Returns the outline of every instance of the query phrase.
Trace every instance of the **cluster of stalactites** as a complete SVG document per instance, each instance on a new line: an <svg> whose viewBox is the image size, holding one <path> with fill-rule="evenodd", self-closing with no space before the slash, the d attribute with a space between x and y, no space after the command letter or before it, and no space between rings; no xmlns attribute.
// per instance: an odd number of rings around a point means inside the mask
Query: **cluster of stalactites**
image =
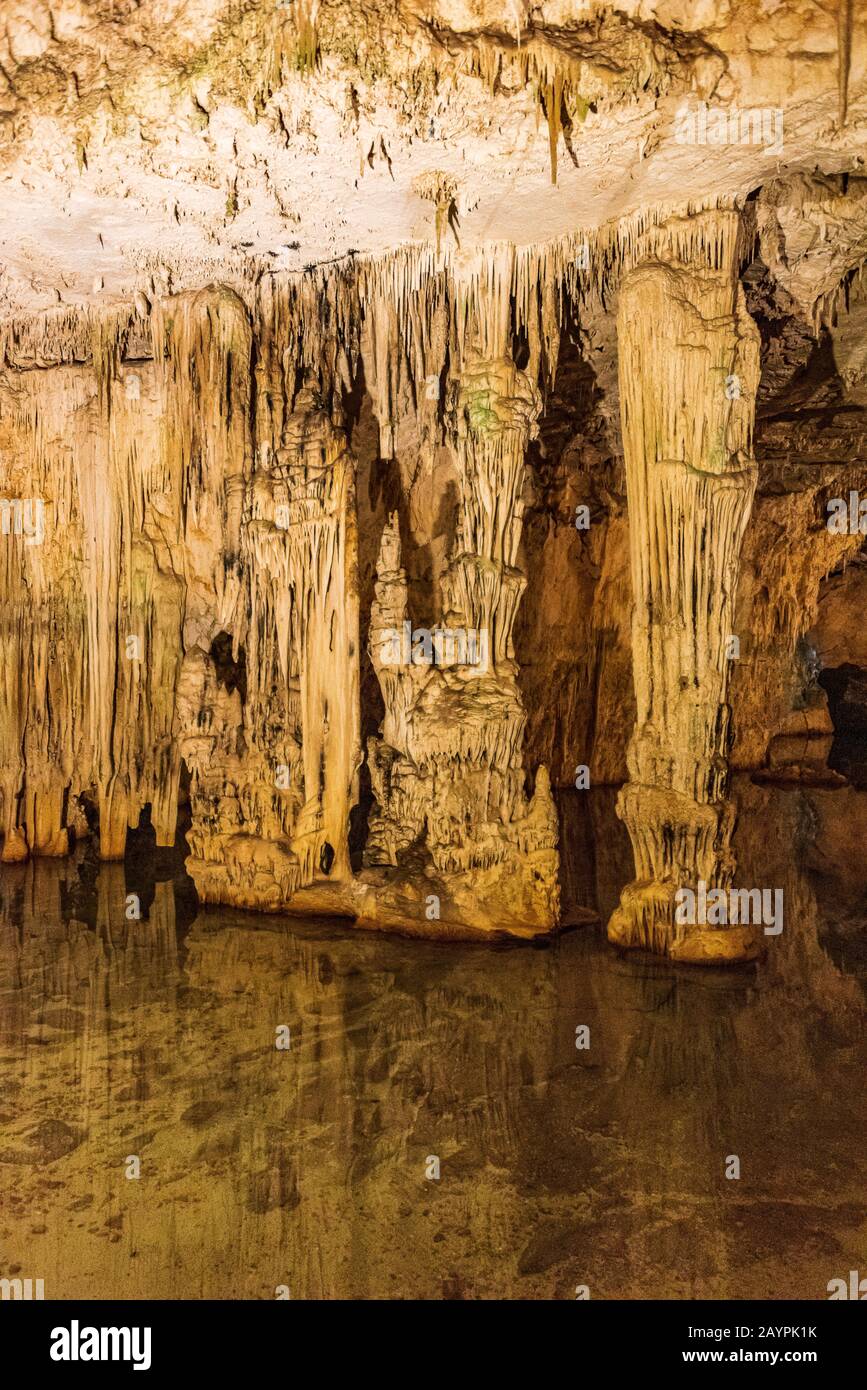
<svg viewBox="0 0 867 1390"><path fill-rule="evenodd" d="M225 282L247 309L257 343L256 377L266 389L257 393L256 438L279 442L282 409L290 411L300 381L314 373L336 423L341 423L341 399L353 389L361 359L383 435L384 456L390 456L405 381L414 405L435 401L434 414L442 438L448 379L459 380L467 348L478 347L486 357L499 357L517 341L527 344L526 374L542 385L551 385L556 370L560 329L568 303L597 298L608 304L623 273L647 258L649 241L658 225L667 222L666 241L684 259L709 257L711 265L729 261L718 224L696 216L717 204L717 199L642 209L601 226L577 231L549 242L516 247L506 242L473 247L414 243L377 256L354 257L296 272L262 273L254 282L227 266ZM0 325L0 358L14 368L91 362L102 379L108 362L167 354L159 328L174 306L191 300L188 293L168 300L151 281L125 310L62 306L40 315L11 318ZM672 218L681 218L679 232L672 232Z"/></svg>
<svg viewBox="0 0 867 1390"><path fill-rule="evenodd" d="M2 350L9 367L66 367L63 391L41 389L49 376L28 371L17 448L27 463L19 491L46 498L54 527L45 547L7 546L4 609L28 679L6 680L2 768L7 854L65 845L64 807L88 790L100 807L104 853L121 854L127 828L150 801L161 842L173 836L179 766L170 701L159 689L173 686L186 653L204 661L218 632L230 634L233 660L257 639L250 627L244 544L289 566L288 530L262 535L254 496L262 474L278 464L270 485L277 503L298 513L317 499L291 496L279 460L304 381L315 383L330 425L341 423L343 399L357 379L362 355L386 454L408 391L428 440L451 440L458 458L461 495L458 534L442 589L451 618L490 633L492 663L502 669L512 660L511 631L525 581L516 564L521 524L522 453L539 407L536 384L554 376L564 293L580 293L586 281L610 282L654 228L653 212L613 228L539 247L493 246L462 252L413 245L381 258L322 267L298 277L265 275L257 284L160 297L152 286L126 311L68 310L3 325ZM285 604L271 591L257 597L255 629L272 621L277 638L250 690L261 708L269 696L271 660L284 681L298 676ZM717 263L727 223L680 230L672 243L684 259L706 244L709 266ZM56 553L61 535L84 560L83 573L74 576ZM46 659L49 647L70 655L62 690ZM515 369L512 346L519 337L528 347L524 371ZM329 543L312 523L307 539L327 558ZM47 711L43 720L26 719L28 706ZM67 573L70 583L58 590L56 573ZM141 660L126 658L128 638ZM70 438L65 419L81 423Z"/></svg>
<svg viewBox="0 0 867 1390"><path fill-rule="evenodd" d="M127 831L148 804L159 844L173 842L177 812L179 760L174 732L175 690L184 648L200 642L206 650L223 617L213 609L233 605L240 519L239 491L248 463L250 329L244 305L226 289L170 300L151 316L157 348L151 361L133 366L123 361L118 344L131 331L128 315L104 321L91 335L93 370L71 364L51 373L23 372L17 382L21 403L10 448L20 472L19 491L44 507L45 533L39 544L4 546L3 621L14 633L16 680L5 684L2 722L4 857L65 851L69 829L85 829L81 797L98 807L101 855L110 859L123 855Z"/></svg>
<svg viewBox="0 0 867 1390"><path fill-rule="evenodd" d="M536 925L551 926L557 915L556 815L545 768L539 769L533 799L525 794L522 749L526 718L516 683L511 631L526 579L517 564L523 511L524 454L542 404L537 389L509 355L511 309L501 284L490 283L489 299L477 264L470 266L459 300L468 326L460 379L453 394L448 436L458 475L458 505L452 556L441 581L442 624L436 656L399 643L401 633L412 634L397 514L390 516L381 540L369 635L371 660L381 685L385 712L381 736L368 741L368 761L375 800L365 854L367 864L399 866L402 853L423 842L434 872L449 881L469 875L481 902L488 896L515 905ZM443 664L441 644L451 647L450 659Z"/></svg>
<svg viewBox="0 0 867 1390"><path fill-rule="evenodd" d="M245 699L226 695L206 665L201 689L197 678L185 693L182 748L192 770L191 872L202 899L270 909L285 903L324 870L336 880L349 875L347 831L359 761L357 576L355 570L354 465L341 431L334 427L314 382L308 380L297 393L290 412L284 402L279 446L264 442L244 496L241 554L243 624L234 633L245 640Z"/></svg>

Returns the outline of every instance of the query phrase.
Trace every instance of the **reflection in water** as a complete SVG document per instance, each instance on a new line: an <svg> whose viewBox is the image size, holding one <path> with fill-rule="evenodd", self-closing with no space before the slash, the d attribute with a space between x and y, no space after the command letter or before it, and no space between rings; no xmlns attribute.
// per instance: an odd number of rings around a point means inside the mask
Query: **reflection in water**
<svg viewBox="0 0 867 1390"><path fill-rule="evenodd" d="M300 1297L574 1298L576 1285L588 1284L593 1298L825 1298L828 1279L866 1268L863 1090L867 792L781 790L740 786L739 883L784 888L786 925L761 964L724 970L681 968L611 950L600 927L568 933L546 949L427 943L195 906L180 866L148 854L97 868L88 858L5 868L0 875L0 1276L44 1277L48 1298L273 1298L279 1284ZM628 839L613 815L613 794L595 791L563 798L565 898L609 913L633 869ZM143 920L127 920L129 893L142 897ZM726 1158L740 1156L741 1179L725 1179ZM580 1024L590 1028L589 1050L574 1046ZM274 1046L279 1026L290 1029L289 1051ZM139 1180L124 1176L132 1155L142 1160ZM424 1176L431 1155L440 1158L440 1180Z"/></svg>

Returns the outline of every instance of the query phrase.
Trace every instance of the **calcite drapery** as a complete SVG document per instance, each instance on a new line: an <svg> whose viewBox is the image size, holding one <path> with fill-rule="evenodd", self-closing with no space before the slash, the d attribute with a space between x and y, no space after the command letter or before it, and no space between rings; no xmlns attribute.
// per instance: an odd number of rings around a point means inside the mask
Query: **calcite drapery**
<svg viewBox="0 0 867 1390"><path fill-rule="evenodd" d="M637 873L609 922L608 937L619 945L648 947L684 961L745 959L758 950L754 926L720 927L676 922L675 901L680 887L728 888L735 870L730 845L736 808L727 798L729 715L726 697L740 548L755 491L756 469L751 453L755 396L759 377L759 335L746 309L738 277L741 224L736 212L719 212L656 229L621 289L618 315L620 396L630 512L630 556L634 590L633 665L638 717L628 752L629 781L619 794L618 809L632 840Z"/></svg>
<svg viewBox="0 0 867 1390"><path fill-rule="evenodd" d="M241 550L246 591L242 611L248 615L246 699L217 682L212 665L195 656L179 692L179 710L184 727L181 748L192 770L191 796L193 815L188 866L202 900L274 909L320 877L335 883L350 877L348 842L349 810L356 800L359 757L358 615L353 464L341 431L335 429L312 388L301 390L283 428L283 443L274 454L266 447L251 481L249 510L242 528Z"/></svg>
<svg viewBox="0 0 867 1390"><path fill-rule="evenodd" d="M522 746L526 717L517 686L512 630L526 579L519 567L526 448L541 407L538 391L511 356L511 314L508 289L512 262L478 294L478 284L458 285L455 311L470 321L453 391L452 436L459 477L458 516L452 555L440 583L441 622L425 651L424 638L396 658L389 648L395 634L411 630L396 514L383 534L370 627L370 652L386 704L382 736L369 742L368 758L377 805L371 821L365 862L398 866L401 855L420 843L430 855L439 886L461 915L481 923L489 917L527 931L551 929L557 922L559 899L556 815L546 768L540 766L532 799L525 793ZM471 262L464 270L470 282L480 269Z"/></svg>
<svg viewBox="0 0 867 1390"><path fill-rule="evenodd" d="M66 853L70 831L88 829L79 798L84 792L99 815L101 856L108 859L123 857L128 823L137 824L141 806L150 802L159 844L173 842L177 807L177 758L173 740L174 692L181 651L185 580L167 556L177 556L183 489L192 513L204 492L201 474L182 479L178 458L160 454L160 397L151 363L120 363L95 335L92 366L71 365L6 377L2 413L4 487L18 497L32 497L44 510L44 539L31 546L18 539L3 545L1 603L3 640L2 741L4 860ZM201 366L210 354L200 341ZM229 292L224 302L240 304Z"/></svg>
<svg viewBox="0 0 867 1390"><path fill-rule="evenodd" d="M93 350L93 364L22 373L12 403L4 396L2 418L6 489L45 507L44 538L30 546L23 535L2 546L3 683L0 691L3 858L66 853L69 829L87 830L80 797L98 813L100 857L122 858L127 832L148 804L158 845L174 844L182 758L190 773L190 868L203 899L274 908L319 875L335 880L349 873L347 833L358 768L358 625L353 461L312 389L301 389L280 416L276 446L270 444L261 390L254 419L252 331L248 309L231 290L213 288L163 301L129 338L147 358Z"/></svg>

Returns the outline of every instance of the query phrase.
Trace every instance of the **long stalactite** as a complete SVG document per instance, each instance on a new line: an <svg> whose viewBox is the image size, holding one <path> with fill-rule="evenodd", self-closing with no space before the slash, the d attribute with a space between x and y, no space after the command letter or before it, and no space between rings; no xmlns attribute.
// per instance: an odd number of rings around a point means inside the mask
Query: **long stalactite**
<svg viewBox="0 0 867 1390"><path fill-rule="evenodd" d="M618 945L646 947L686 961L746 959L758 952L755 926L679 922L676 907L679 889L729 889L735 868L730 846L736 808L727 797L730 711L726 699L732 648L739 554L756 486L757 469L751 454L755 401L759 378L759 334L746 309L738 276L743 225L737 212L717 212L693 220L687 229L675 223L648 236L645 256L621 286L618 320L620 394L630 507L630 555L635 603L632 624L637 719L628 754L629 781L620 794L617 810L630 832L637 877L626 889L608 927L609 938Z"/></svg>

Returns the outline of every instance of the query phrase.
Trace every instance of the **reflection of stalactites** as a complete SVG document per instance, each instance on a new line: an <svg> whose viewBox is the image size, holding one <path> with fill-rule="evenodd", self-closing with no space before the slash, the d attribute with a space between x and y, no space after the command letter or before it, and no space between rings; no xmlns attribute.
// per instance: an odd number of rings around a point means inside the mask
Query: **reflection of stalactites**
<svg viewBox="0 0 867 1390"><path fill-rule="evenodd" d="M742 1053L732 1021L732 995L697 992L680 987L669 978L651 975L630 981L634 995L632 1003L636 1024L624 1063L617 1099L624 1134L632 1138L641 1125L653 1160L659 1164L654 1177L663 1178L691 1158L703 1159L709 1137L725 1130L733 1119L732 1096L737 1081ZM683 1094L692 1097L687 1123L671 1124ZM653 1098L653 1105L647 1106L648 1092Z"/></svg>
<svg viewBox="0 0 867 1390"><path fill-rule="evenodd" d="M6 1038L14 1032L23 1038L42 1017L47 1000L61 997L76 999L81 971L87 970L95 952L91 936L79 923L68 921L69 891L77 877L70 861L33 860L28 863L4 867L0 873L0 985L4 999L3 1031ZM76 949L83 935L82 949Z"/></svg>
<svg viewBox="0 0 867 1390"><path fill-rule="evenodd" d="M161 990L178 975L176 927L175 888L172 879L154 883L154 893L148 912L143 914L140 896L130 889L124 864L102 863L97 873L95 937L102 947L98 958L105 970L110 994L105 1001L110 1004L134 998L146 999L150 983Z"/></svg>
<svg viewBox="0 0 867 1390"><path fill-rule="evenodd" d="M0 988L10 986L19 1008L21 1032L41 1025L48 1001L66 1000L75 1005L69 1030L82 1028L85 1050L92 1032L102 1031L114 1010L159 998L163 1006L179 977L174 881L156 882L149 911L143 914L140 899L129 889L123 864L99 864L92 886L79 854L61 861L34 860L25 865L5 868L0 875ZM56 1024L49 1027L49 1041L57 1042ZM84 922L94 913L93 927Z"/></svg>

